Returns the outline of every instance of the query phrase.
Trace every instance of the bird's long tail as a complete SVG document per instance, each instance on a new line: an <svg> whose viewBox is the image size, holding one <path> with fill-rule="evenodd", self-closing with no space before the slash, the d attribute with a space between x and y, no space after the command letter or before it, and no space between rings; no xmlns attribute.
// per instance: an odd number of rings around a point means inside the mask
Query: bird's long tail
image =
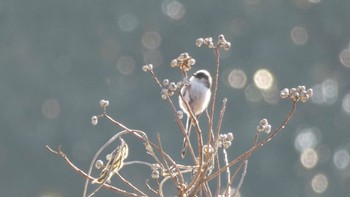
<svg viewBox="0 0 350 197"><path fill-rule="evenodd" d="M190 137L191 127L192 126L191 122L191 118L189 117L187 117L186 126L186 134L189 138ZM185 136L184 138L182 148L181 154L182 158L184 158L186 154L188 144L187 146L187 141Z"/></svg>

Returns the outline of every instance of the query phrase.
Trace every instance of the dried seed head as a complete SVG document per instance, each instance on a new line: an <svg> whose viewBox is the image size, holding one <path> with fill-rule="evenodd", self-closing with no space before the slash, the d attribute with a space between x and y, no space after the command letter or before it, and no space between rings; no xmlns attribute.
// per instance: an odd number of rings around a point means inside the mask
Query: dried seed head
<svg viewBox="0 0 350 197"><path fill-rule="evenodd" d="M107 108L105 107L109 106L109 101L107 100L100 100L100 104L99 102L101 108Z"/></svg>
<svg viewBox="0 0 350 197"><path fill-rule="evenodd" d="M106 156L106 160L109 161L111 160L112 154L107 154Z"/></svg>
<svg viewBox="0 0 350 197"><path fill-rule="evenodd" d="M230 147L232 143L230 142L232 141L225 141L223 144L223 148L226 149Z"/></svg>
<svg viewBox="0 0 350 197"><path fill-rule="evenodd" d="M261 132L264 131L264 126L258 125L257 127L257 131Z"/></svg>
<svg viewBox="0 0 350 197"><path fill-rule="evenodd" d="M142 68L143 71L146 72L148 71L148 65L143 65Z"/></svg>
<svg viewBox="0 0 350 197"><path fill-rule="evenodd" d="M314 96L313 95L313 89L309 89L308 88L307 93L309 96L310 97Z"/></svg>
<svg viewBox="0 0 350 197"><path fill-rule="evenodd" d="M227 140L229 141L233 141L234 137L232 133L230 132L228 133L227 134Z"/></svg>
<svg viewBox="0 0 350 197"><path fill-rule="evenodd" d="M183 118L183 111L182 110L178 110L177 113L178 118L181 119Z"/></svg>
<svg viewBox="0 0 350 197"><path fill-rule="evenodd" d="M179 57L178 56L178 60L182 61L186 60L190 57L188 53L181 53Z"/></svg>
<svg viewBox="0 0 350 197"><path fill-rule="evenodd" d="M169 96L173 96L174 95L174 91L168 91L167 95Z"/></svg>
<svg viewBox="0 0 350 197"><path fill-rule="evenodd" d="M99 169L104 166L104 164L102 160L97 160L95 164L96 169Z"/></svg>
<svg viewBox="0 0 350 197"><path fill-rule="evenodd" d="M305 86L299 86L296 88L299 93L306 90Z"/></svg>
<svg viewBox="0 0 350 197"><path fill-rule="evenodd" d="M264 129L264 131L267 135L268 134L271 132L271 125L266 125Z"/></svg>
<svg viewBox="0 0 350 197"><path fill-rule="evenodd" d="M192 66L193 65L196 63L196 60L192 58L188 60L188 64Z"/></svg>
<svg viewBox="0 0 350 197"><path fill-rule="evenodd" d="M208 153L213 153L214 151L214 150L211 146L210 144L208 148L208 145L204 145L203 148L203 152L205 155L208 151Z"/></svg>
<svg viewBox="0 0 350 197"><path fill-rule="evenodd" d="M177 59L173 59L171 62L171 67L175 67L178 66L178 62Z"/></svg>
<svg viewBox="0 0 350 197"><path fill-rule="evenodd" d="M203 43L203 38L198 38L196 41L196 45L197 47L201 47L201 46Z"/></svg>
<svg viewBox="0 0 350 197"><path fill-rule="evenodd" d="M225 42L223 46L224 50L227 51L231 48L231 43L229 42Z"/></svg>
<svg viewBox="0 0 350 197"><path fill-rule="evenodd" d="M222 43L226 42L225 38L223 34L220 34L218 37L220 43Z"/></svg>
<svg viewBox="0 0 350 197"><path fill-rule="evenodd" d="M167 99L168 93L168 89L162 89L161 94L161 98L163 99Z"/></svg>
<svg viewBox="0 0 350 197"><path fill-rule="evenodd" d="M214 48L214 43L213 45L212 37L206 37L208 38L204 38L203 43L205 45L209 48Z"/></svg>
<svg viewBox="0 0 350 197"><path fill-rule="evenodd" d="M293 101L296 102L300 100L302 102L307 102L313 94L313 90L311 89L307 89L307 91L305 86L297 86L297 88L293 88L289 89L285 88L282 90L280 94L281 98L289 98Z"/></svg>
<svg viewBox="0 0 350 197"><path fill-rule="evenodd" d="M267 119L263 119L259 121L261 122L259 123L261 126L265 126L268 125L268 120Z"/></svg>
<svg viewBox="0 0 350 197"><path fill-rule="evenodd" d="M149 64L142 66L142 70L145 72L154 70L153 69L153 65L152 64Z"/></svg>
<svg viewBox="0 0 350 197"><path fill-rule="evenodd" d="M152 64L148 64L148 68L150 72L151 71L153 70L153 65Z"/></svg>
<svg viewBox="0 0 350 197"><path fill-rule="evenodd" d="M282 98L286 98L289 97L289 89L288 88L284 88L280 93L280 97Z"/></svg>
<svg viewBox="0 0 350 197"><path fill-rule="evenodd" d="M185 72L191 69L191 65L193 65L195 64L195 60L192 58L191 57L188 53L181 53L177 58L171 61L171 67L178 67L176 66L180 67L181 70Z"/></svg>
<svg viewBox="0 0 350 197"><path fill-rule="evenodd" d="M177 87L175 83L176 82L171 82L168 87L169 90L173 92L176 91Z"/></svg>
<svg viewBox="0 0 350 197"><path fill-rule="evenodd" d="M159 164L157 163L151 165L153 166L151 167L152 171L157 170L161 168Z"/></svg>
<svg viewBox="0 0 350 197"><path fill-rule="evenodd" d="M302 91L300 94L300 98L301 102L307 102L309 99L310 98L306 90Z"/></svg>
<svg viewBox="0 0 350 197"><path fill-rule="evenodd" d="M299 101L300 97L299 93L295 91L295 93L294 91L291 95L290 93L290 98L295 102Z"/></svg>
<svg viewBox="0 0 350 197"><path fill-rule="evenodd" d="M152 172L151 177L154 179L158 179L160 174L159 171L155 170L153 171Z"/></svg>
<svg viewBox="0 0 350 197"><path fill-rule="evenodd" d="M96 116L92 116L91 121L93 125L97 125L98 123L98 117Z"/></svg>
<svg viewBox="0 0 350 197"><path fill-rule="evenodd" d="M168 86L169 84L169 79L164 79L163 82L163 86Z"/></svg>

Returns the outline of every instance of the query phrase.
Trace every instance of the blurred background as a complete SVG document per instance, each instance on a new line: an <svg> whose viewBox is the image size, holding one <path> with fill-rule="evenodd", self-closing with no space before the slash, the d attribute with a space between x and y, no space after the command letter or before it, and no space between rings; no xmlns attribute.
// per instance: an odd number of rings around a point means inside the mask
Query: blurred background
<svg viewBox="0 0 350 197"><path fill-rule="evenodd" d="M129 127L144 130L152 141L156 142L156 134L160 133L164 150L180 161L181 135L169 106L160 96L160 90L148 73L144 73L141 68L144 64L153 64L155 72L161 80L180 81L182 77L177 69L170 68L170 61L186 51L197 61L191 73L198 69L207 69L214 73L214 52L206 47L196 48L195 43L196 38L212 36L215 41L220 33L233 44L231 50L221 52L221 70L218 97L219 108L223 97L229 98L223 125L222 132L233 132L235 139L228 152L230 160L250 148L253 142L256 126L261 118L267 118L274 129L278 127L291 107L290 101L279 99L279 90L303 85L314 90L314 96L310 102L299 104L295 115L285 130L250 158L247 175L240 191L240 197L279 197L350 196L350 52L349 48L350 34L350 1L300 0L279 1L275 0L200 1L194 2L170 0L163 1L151 0L115 1L69 0L0 0L0 88L1 92L0 169L0 196L66 197L82 195L84 179L70 168L63 160L45 149L46 144L54 148L61 144L63 150L74 163L83 170L87 170L92 157L99 147L120 130L107 121L101 119L96 127L91 124L91 117L102 113L98 103L103 98L110 101L109 114ZM150 170L143 166L131 166L120 171L124 177L131 177L136 184L143 188L145 179L150 178ZM129 161L140 160L152 161L145 151L140 141L127 135L130 152ZM119 196L103 189L95 196ZM166 191L173 197L175 189L170 187ZM117 178L112 178L113 183L119 186L120 182ZM204 116L199 120L206 126L206 120ZM187 157L182 163L191 163ZM177 97L172 100L177 104Z"/></svg>

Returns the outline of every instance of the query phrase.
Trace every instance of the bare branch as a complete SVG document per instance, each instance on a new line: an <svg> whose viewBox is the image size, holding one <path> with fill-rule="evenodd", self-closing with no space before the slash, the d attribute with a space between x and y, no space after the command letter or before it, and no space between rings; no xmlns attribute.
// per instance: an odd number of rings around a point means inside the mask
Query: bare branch
<svg viewBox="0 0 350 197"><path fill-rule="evenodd" d="M204 182L211 180L219 174L225 171L226 169L227 168L235 164L240 161L245 160L249 157L251 156L251 154L258 150L260 148L277 135L287 124L291 118L296 109L296 102L292 101L292 109L289 111L287 116L280 126L271 134L266 138L254 146L244 153L237 157L233 160L227 165L223 167L211 175L206 178L207 179L201 180Z"/></svg>
<svg viewBox="0 0 350 197"><path fill-rule="evenodd" d="M59 146L57 151L53 150L52 148L47 145L45 147L51 152L63 158L70 167L79 174L87 179L92 180L96 179L95 178L88 175L83 171L74 165L68 158L65 153L61 150L61 146ZM115 187L105 183L103 185L104 188L108 189L117 193L119 193L123 195L133 197L137 197L138 195L133 193L127 192L118 188Z"/></svg>

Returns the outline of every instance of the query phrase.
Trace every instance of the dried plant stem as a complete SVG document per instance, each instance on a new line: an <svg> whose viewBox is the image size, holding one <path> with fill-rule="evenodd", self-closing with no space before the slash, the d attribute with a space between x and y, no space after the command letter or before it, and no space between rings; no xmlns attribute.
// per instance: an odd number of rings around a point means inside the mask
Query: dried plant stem
<svg viewBox="0 0 350 197"><path fill-rule="evenodd" d="M216 188L216 192L215 196L218 196L220 192L221 186L221 174L218 174L217 179ZM219 156L217 153L215 157L216 163L216 168L219 169L220 169L220 163Z"/></svg>
<svg viewBox="0 0 350 197"><path fill-rule="evenodd" d="M224 197L225 196L227 195L227 191L230 195L230 191L231 187L230 186L232 182L230 179L231 175L230 174L230 168L227 168L226 171L227 181L227 185L225 193ZM225 148L223 148L223 152L225 165L228 165L228 160L227 153Z"/></svg>
<svg viewBox="0 0 350 197"><path fill-rule="evenodd" d="M125 128L131 133L135 135L133 136L135 136L142 140L146 143L146 147L148 146L147 143L148 144L154 148L159 152L160 152L161 148L156 145L148 140L147 136L142 131L138 130L131 130L126 127ZM163 151L164 156L168 161L172 163L172 164L175 168L175 169L180 175L181 176L181 174L178 168L177 167L176 163L169 155L164 152ZM152 150L148 150L150 155L154 158L157 163L163 168L164 168L163 164L162 163L155 154ZM106 114L104 116L114 123L118 125L120 124L120 123L112 118ZM181 177L181 181L182 179L183 181L183 177ZM139 135L142 134L143 136Z"/></svg>
<svg viewBox="0 0 350 197"><path fill-rule="evenodd" d="M132 184L121 175L117 172L116 174L118 175L120 179L130 187L141 194L143 195L141 196L148 196L146 194L142 192L142 191Z"/></svg>
<svg viewBox="0 0 350 197"><path fill-rule="evenodd" d="M161 197L164 197L163 190L164 183L172 177L168 176L164 178L159 185L159 193Z"/></svg>
<svg viewBox="0 0 350 197"><path fill-rule="evenodd" d="M215 106L217 95L218 84L219 74L220 59L219 46L218 46L214 48L215 54L215 63L216 69L215 80L213 85L214 90L212 96L211 110L210 117L208 125L209 131L212 132L213 130L213 122L214 118Z"/></svg>
<svg viewBox="0 0 350 197"><path fill-rule="evenodd" d="M217 95L217 91L219 74L219 62L220 56L219 51L219 47L218 45L215 49L216 67L216 72L214 84L214 92L212 96L211 110L210 117L208 123L208 142L210 142L210 137L212 132L213 134L213 128L212 130L213 124L213 118L215 110L215 104ZM201 166L199 169L201 171L197 173L195 178L192 181L188 187L186 191L193 190L190 194L190 196L195 194L197 190L201 187L204 182L203 182L199 180L203 180L206 175L207 171L209 167L209 159L205 162L205 164L203 170ZM199 165L202 166L202 152L201 148L203 144L203 141L199 139L198 143L199 161ZM209 151L206 154L207 158L209 158ZM199 133L201 139L201 133Z"/></svg>
<svg viewBox="0 0 350 197"><path fill-rule="evenodd" d="M148 180L147 178L146 183L147 188L155 194L158 194L158 192L149 185L149 178Z"/></svg>
<svg viewBox="0 0 350 197"><path fill-rule="evenodd" d="M206 181L205 186L204 188L208 197L212 197L212 193L210 189L208 181L207 183Z"/></svg>
<svg viewBox="0 0 350 197"><path fill-rule="evenodd" d="M215 108L216 99L217 95L217 91L219 74L219 63L220 59L219 46L217 46L214 51L215 51L216 64L216 72L214 84L214 92L212 96L211 111L208 123L208 146L210 143L210 139L213 132L213 124ZM204 179L205 176L209 167L209 160L211 159L207 159L205 163L204 168L205 169L200 168L202 173L198 173L198 177L197 175L195 179L194 178L188 189L189 191L192 187L192 183L193 183L193 190L192 194L193 194L200 188L203 183L204 182L198 181ZM223 116L225 109L226 105L226 101L224 101L222 115ZM211 157L209 153L211 151L207 151L206 156L207 158ZM202 151L203 150L199 151L199 157L203 156L202 155ZM200 157L200 163L203 163L201 162L201 158ZM198 143L199 145L200 147L200 143Z"/></svg>
<svg viewBox="0 0 350 197"><path fill-rule="evenodd" d="M59 146L57 151L53 150L52 148L47 145L45 147L51 152L63 158L68 165L75 171L79 174L87 179L92 180L96 179L95 178L90 176L80 169L73 164L66 155L61 149L61 146ZM138 195L133 193L127 192L118 188L117 188L105 183L104 185L103 183L103 187L110 190L123 195L133 197L137 197Z"/></svg>
<svg viewBox="0 0 350 197"><path fill-rule="evenodd" d="M214 139L214 143L215 153L217 150L217 144L219 140L218 141L220 130L221 132L222 121L223 123L223 118L225 113L227 101L227 98L224 98L223 101L222 107L220 112L219 121L218 119L218 124L215 135Z"/></svg>
<svg viewBox="0 0 350 197"><path fill-rule="evenodd" d="M291 118L296 109L296 102L292 101L292 108L288 113L288 114L286 118L278 128L271 134L266 138L258 143L254 146L244 153L237 157L228 164L229 165L224 166L220 169L214 173L202 180L202 182L205 182L210 180L217 176L228 168L240 161L245 160L251 156L251 154L258 150L258 149L264 145L273 138L284 128Z"/></svg>
<svg viewBox="0 0 350 197"><path fill-rule="evenodd" d="M193 150L193 149L190 143L189 144L189 139L186 133L186 130L182 122L179 117L178 117L176 108L169 96L167 96L167 100L173 111L177 122L179 126L181 131L182 131L183 135L186 139L188 142L188 149L190 153L192 156L192 158L195 163L195 165L198 165L198 162ZM161 90L162 88L162 86L159 80L155 74L153 70L150 71L152 77L156 82L158 85ZM179 94L182 100L183 98L181 94L180 94ZM194 117L192 111L192 117ZM189 109L191 109L187 107L189 106L185 106ZM196 127L198 127L198 122L197 125ZM183 102L186 103L188 102Z"/></svg>
<svg viewBox="0 0 350 197"><path fill-rule="evenodd" d="M244 166L242 174L239 182L233 194L232 193L232 197L236 197L236 195L239 191L241 186L242 186L245 176L247 172L248 160L245 160L244 162Z"/></svg>
<svg viewBox="0 0 350 197"><path fill-rule="evenodd" d="M227 177L228 179L227 186L225 191L224 196L232 196L230 195L231 193L231 186L233 183L233 182L241 168L245 165L247 164L245 163L249 160L246 160L243 162L237 167L232 176L231 177L228 173L229 176Z"/></svg>
<svg viewBox="0 0 350 197"><path fill-rule="evenodd" d="M160 155L162 156L163 160L163 161L168 172L170 176L173 180L175 185L175 187L181 184L178 181L178 180L174 175L170 169L169 165L165 158L164 153L162 146L160 137L159 133L157 133L158 145L159 143L160 151ZM184 181L182 176L180 176L181 178L181 182L183 183ZM177 165L173 166L176 167L176 166ZM179 174L181 174L180 172Z"/></svg>

